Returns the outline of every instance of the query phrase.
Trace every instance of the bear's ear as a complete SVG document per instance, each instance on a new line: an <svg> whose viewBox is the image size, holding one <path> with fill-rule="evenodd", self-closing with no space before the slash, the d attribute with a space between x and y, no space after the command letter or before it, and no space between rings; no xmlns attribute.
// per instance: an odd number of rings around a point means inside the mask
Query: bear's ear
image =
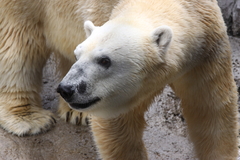
<svg viewBox="0 0 240 160"><path fill-rule="evenodd" d="M86 36L89 37L90 36L92 32L95 28L94 24L90 21L85 21L84 25L85 33L86 31Z"/></svg>
<svg viewBox="0 0 240 160"><path fill-rule="evenodd" d="M159 27L154 30L152 35L153 39L154 42L158 44L156 45L160 46L158 47L164 51L165 54L167 50L172 39L172 29L168 26L161 26Z"/></svg>

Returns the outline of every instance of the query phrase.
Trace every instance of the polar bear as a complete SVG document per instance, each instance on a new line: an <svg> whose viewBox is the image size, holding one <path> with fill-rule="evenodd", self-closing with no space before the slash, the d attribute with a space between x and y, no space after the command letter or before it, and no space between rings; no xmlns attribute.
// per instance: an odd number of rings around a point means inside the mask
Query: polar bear
<svg viewBox="0 0 240 160"><path fill-rule="evenodd" d="M102 159L109 160L115 159L120 160L132 159L142 160L147 159L147 153L142 138L145 125L144 114L150 105L154 97L160 93L166 84L169 84L181 99L181 103L191 139L194 145L197 157L202 160L213 160L236 159L238 153L237 140L237 90L232 74L231 51L226 30L217 1L213 0L150 0L146 1L140 0L122 0L114 9L109 20L102 26L96 26L90 21L85 22L84 27L88 38L75 48L76 61L59 85L57 90L72 109L92 114L91 125L94 137Z"/></svg>
<svg viewBox="0 0 240 160"><path fill-rule="evenodd" d="M23 0L11 1L13 0L5 0L0 2L0 92L0 126L9 132L19 136L39 134L46 131L52 127L55 123L54 115L49 111L42 109L41 104L40 95L42 72L43 67L50 54L54 52L58 57L61 62L58 69L62 79L67 72L75 60L73 52L76 46L86 38L83 28L83 22L88 19L92 20L96 25L101 25L109 19L112 9L118 2L118 0L70 0L39 0L35 1ZM71 110L64 101L61 100L59 112L60 116L67 121L77 124L85 123L86 114Z"/></svg>

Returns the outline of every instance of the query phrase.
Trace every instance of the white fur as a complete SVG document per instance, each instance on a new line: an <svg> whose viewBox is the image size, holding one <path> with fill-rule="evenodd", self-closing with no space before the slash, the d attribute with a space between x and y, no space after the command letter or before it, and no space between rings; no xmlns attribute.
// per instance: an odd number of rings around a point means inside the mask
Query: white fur
<svg viewBox="0 0 240 160"><path fill-rule="evenodd" d="M121 24L116 27L114 23L107 23L101 27L96 28L91 21L86 21L85 26L86 34L90 35L87 40L77 46L74 52L78 60L72 67L61 83L63 83L72 85L76 87L82 81L86 81L90 87L88 87L87 94L82 95L75 92L73 100L74 98L75 103L84 103L96 96L101 98L100 102L85 109L79 111L89 112L100 117L114 117L122 113L124 113L134 106L139 105L134 102L130 102L138 92L141 87L142 82L146 77L142 72L146 65L144 60L148 53L147 53L142 49L143 39L138 37L146 37L146 39L152 39L152 45L164 49L160 52L167 52L167 49L170 44L172 35L170 27L166 26L157 27L152 33L143 33L135 27ZM107 70L96 63L96 59L102 56L107 56L111 59L112 63L111 67ZM155 59L158 63L162 63L163 61L157 53ZM80 69L84 71L84 75L79 73ZM159 43L157 44L157 39L159 39Z"/></svg>
<svg viewBox="0 0 240 160"><path fill-rule="evenodd" d="M153 41L155 41L159 42L158 44L160 48L164 50L164 53L166 53L172 39L172 30L169 26L163 25L165 26L161 26L155 29L153 33Z"/></svg>
<svg viewBox="0 0 240 160"><path fill-rule="evenodd" d="M86 36L89 37L90 36L92 32L95 28L94 24L90 21L86 21L84 24L84 28L86 33Z"/></svg>

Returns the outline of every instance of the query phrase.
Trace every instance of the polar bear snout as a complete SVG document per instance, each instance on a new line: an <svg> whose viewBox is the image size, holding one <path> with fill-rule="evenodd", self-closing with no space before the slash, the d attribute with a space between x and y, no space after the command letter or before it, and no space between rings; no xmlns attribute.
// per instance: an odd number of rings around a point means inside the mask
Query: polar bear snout
<svg viewBox="0 0 240 160"><path fill-rule="evenodd" d="M57 89L57 92L66 100L70 99L74 93L75 91L74 87L71 85L65 85L61 83L60 83Z"/></svg>
<svg viewBox="0 0 240 160"><path fill-rule="evenodd" d="M57 91L64 99L69 100L73 95L75 91L75 88L76 88L76 89L79 94L84 94L86 92L87 84L85 81L80 81L82 82L78 85L76 87L75 86L71 85L65 85L62 83L60 83L57 89Z"/></svg>
<svg viewBox="0 0 240 160"><path fill-rule="evenodd" d="M95 96L94 96L90 93L87 92L87 87L89 86L86 82L82 80L78 85L74 84L71 85L67 83L61 82L57 88L57 91L68 104L69 102L69 106L73 109L79 110L88 108L89 107L95 104L101 100L99 97Z"/></svg>

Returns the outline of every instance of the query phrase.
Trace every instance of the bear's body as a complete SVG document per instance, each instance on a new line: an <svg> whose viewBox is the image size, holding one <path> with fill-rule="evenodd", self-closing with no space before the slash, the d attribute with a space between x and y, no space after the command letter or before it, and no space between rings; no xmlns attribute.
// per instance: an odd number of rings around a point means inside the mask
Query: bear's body
<svg viewBox="0 0 240 160"><path fill-rule="evenodd" d="M112 9L118 1L114 0L110 1L106 0L92 0L88 1L82 0L75 0L71 1L65 0L39 0L35 1L23 0L14 1L10 0L4 0L0 2L0 80L0 125L7 131L20 136L28 134L31 135L41 133L51 128L55 121L51 112L42 109L41 102L39 94L41 89L42 69L51 52L56 53L60 59L59 71L63 77L72 65L75 59L73 52L76 45L82 42L86 38L83 28L83 22L89 19L100 25L107 21L111 13ZM81 114L68 108L61 99L60 116L64 119L73 123L81 123L81 118L83 119L82 123L85 123L86 114Z"/></svg>
<svg viewBox="0 0 240 160"><path fill-rule="evenodd" d="M87 35L92 35L75 50L78 60L60 85L77 86L76 90L59 91L63 95L73 108L95 114L92 118L92 130L102 158L107 159L147 159L147 154L142 141L142 136L145 124L144 114L155 95L159 94L166 84L170 84L176 93L182 100L183 111L188 125L190 136L194 144L197 156L201 159L236 159L237 155L237 93L231 70L231 52L225 26L219 9L215 0L150 0L146 1L140 0L72 0L41 0L37 1L21 0L16 1L6 0L0 2L0 124L3 128L16 135L37 134L48 130L55 122L51 112L41 109L41 102L39 94L41 87L42 69L51 52L57 53L61 61L59 69L63 77L76 58L72 53L75 47L85 39L85 35L83 31L83 22L90 19L98 27L107 21L100 29L87 21L85 28ZM78 124L87 115L70 110L61 99L60 108L60 116L67 121ZM74 93L75 99L67 99ZM79 79L68 79L72 76Z"/></svg>
<svg viewBox="0 0 240 160"><path fill-rule="evenodd" d="M143 131L145 126L144 113L148 108L154 97L160 93L165 84L170 84L173 89L182 100L183 114L186 119L191 139L193 141L197 157L203 160L211 160L236 159L238 153L237 140L237 95L236 86L232 74L231 51L225 26L216 0L150 0L146 1L140 0L122 0L113 10L110 20L100 27L96 27L89 21L85 22L85 28L88 38L76 48L75 53L77 60L58 87L58 91L70 105L74 109L87 112L93 114L91 126L102 159L147 159L147 154L142 139Z"/></svg>

